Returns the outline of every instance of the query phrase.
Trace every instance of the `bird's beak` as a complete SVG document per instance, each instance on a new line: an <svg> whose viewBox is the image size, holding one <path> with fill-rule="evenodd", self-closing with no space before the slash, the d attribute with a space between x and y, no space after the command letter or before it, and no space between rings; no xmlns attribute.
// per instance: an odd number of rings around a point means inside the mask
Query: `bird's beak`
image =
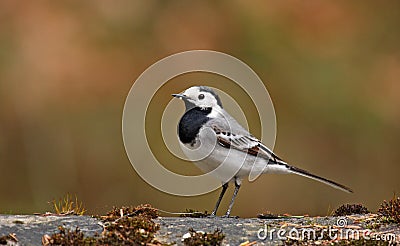
<svg viewBox="0 0 400 246"><path fill-rule="evenodd" d="M182 94L172 94L172 96L183 100L188 99L188 97Z"/></svg>

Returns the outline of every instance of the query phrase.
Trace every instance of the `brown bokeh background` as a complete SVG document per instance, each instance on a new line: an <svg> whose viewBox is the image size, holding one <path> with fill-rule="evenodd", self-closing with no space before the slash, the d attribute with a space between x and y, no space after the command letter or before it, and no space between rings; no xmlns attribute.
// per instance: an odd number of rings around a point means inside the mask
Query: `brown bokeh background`
<svg viewBox="0 0 400 246"><path fill-rule="evenodd" d="M102 1L23 1L1 0L0 7L0 213L22 213L43 212L50 209L48 202L67 193L76 194L91 213L102 213L114 205L149 203L162 209L176 212L189 208L211 211L219 191L196 197L178 197L165 194L150 187L135 173L125 154L121 132L121 121L124 101L133 82L148 66L162 58L181 51L196 49L209 49L224 52L239 58L255 70L268 88L276 109L278 130L275 151L285 159L301 167L348 185L356 191L349 195L300 177L270 175L262 177L252 184L244 183L232 214L243 216L253 216L264 210L281 213L324 215L342 203L361 202L374 211L382 200L400 192L399 170L400 154L400 2L396 1L252 1ZM222 211L226 208L229 198L222 205Z"/></svg>

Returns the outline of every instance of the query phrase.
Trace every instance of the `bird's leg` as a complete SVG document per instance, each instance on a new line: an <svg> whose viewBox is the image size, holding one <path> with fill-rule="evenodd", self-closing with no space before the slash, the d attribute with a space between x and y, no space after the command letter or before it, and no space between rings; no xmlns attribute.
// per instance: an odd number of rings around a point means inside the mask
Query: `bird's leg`
<svg viewBox="0 0 400 246"><path fill-rule="evenodd" d="M230 215L231 210L233 206L235 199L238 193L239 189L241 186L240 181L239 184L237 180L235 180L235 189L230 203L227 211L224 217L229 217Z"/></svg>
<svg viewBox="0 0 400 246"><path fill-rule="evenodd" d="M211 214L211 216L215 216L221 201L228 187L228 183L224 183L222 186L222 190L218 199L215 207Z"/></svg>

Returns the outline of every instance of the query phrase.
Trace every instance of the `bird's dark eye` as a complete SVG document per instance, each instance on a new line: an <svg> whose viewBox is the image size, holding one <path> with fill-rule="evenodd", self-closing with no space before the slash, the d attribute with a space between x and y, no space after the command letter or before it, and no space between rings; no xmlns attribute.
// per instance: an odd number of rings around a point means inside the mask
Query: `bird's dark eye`
<svg viewBox="0 0 400 246"><path fill-rule="evenodd" d="M198 97L199 100L205 99L203 98L205 97L204 94L200 94Z"/></svg>

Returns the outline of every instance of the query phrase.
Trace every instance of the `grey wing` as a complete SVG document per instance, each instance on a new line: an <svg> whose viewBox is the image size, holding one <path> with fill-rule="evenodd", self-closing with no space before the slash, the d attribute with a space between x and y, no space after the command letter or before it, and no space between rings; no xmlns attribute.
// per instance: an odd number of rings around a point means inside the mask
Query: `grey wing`
<svg viewBox="0 0 400 246"><path fill-rule="evenodd" d="M245 129L234 119L226 113L223 118L213 118L205 124L215 132L217 139L217 143L226 148L233 148L247 153L251 155L263 157L268 159L268 164L276 164L275 168L279 167L279 171L284 173L288 172L309 178L323 183L338 189L350 193L354 192L350 188L328 179L321 177L299 168L289 165L276 155L267 147ZM249 179L254 173L256 178L260 174L259 170L255 169L253 174L253 168L249 175Z"/></svg>
<svg viewBox="0 0 400 246"><path fill-rule="evenodd" d="M233 148L244 152L248 154L265 158L270 160L268 162L279 164L286 164L283 160L276 155L258 139L250 134L247 130L242 127L236 120L229 116L223 118L215 118L210 120L205 124L209 127L215 132L217 139L217 143L224 147L229 148Z"/></svg>

